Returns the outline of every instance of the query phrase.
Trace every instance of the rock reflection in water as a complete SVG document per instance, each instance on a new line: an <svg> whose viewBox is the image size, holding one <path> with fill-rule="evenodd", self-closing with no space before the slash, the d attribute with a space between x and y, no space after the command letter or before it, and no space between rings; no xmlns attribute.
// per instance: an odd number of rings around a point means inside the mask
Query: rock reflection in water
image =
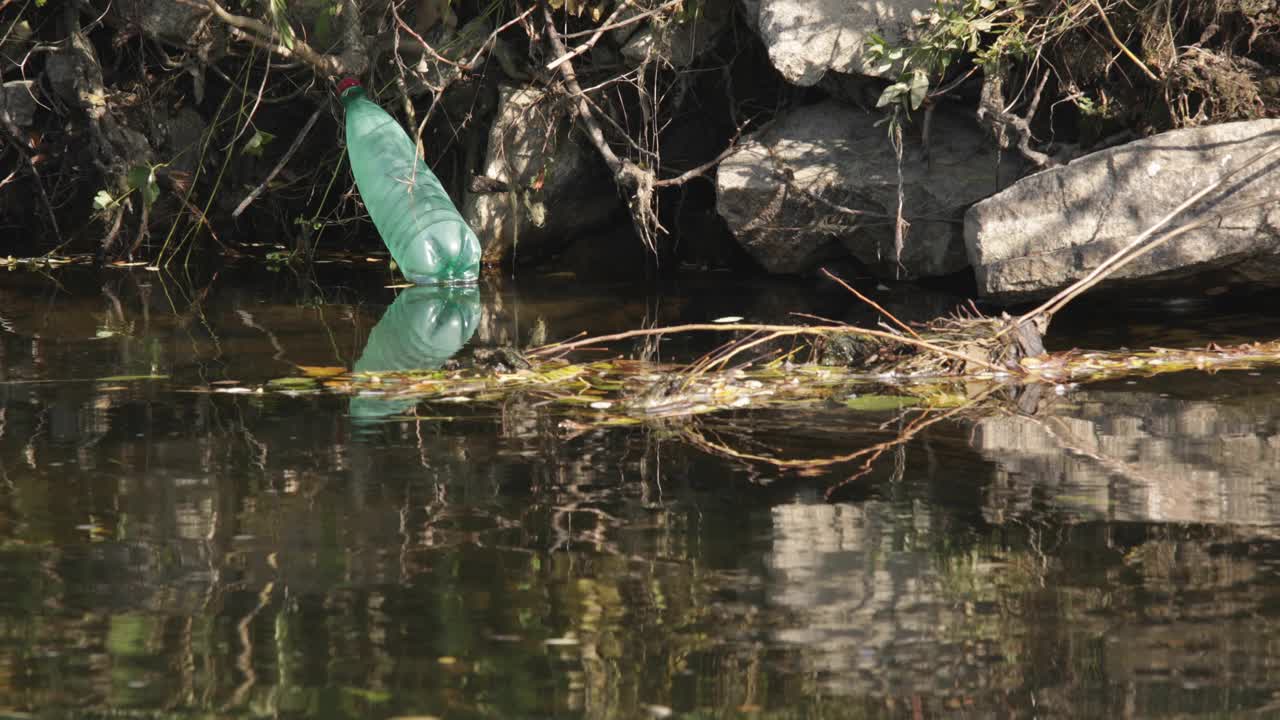
<svg viewBox="0 0 1280 720"><path fill-rule="evenodd" d="M474 334L481 315L481 301L478 289L473 286L418 286L406 290L400 294L371 331L367 342L353 370L365 373L436 369L460 349ZM403 412L417 403L413 400L381 398L371 394L363 394L351 399L350 410L354 418L371 419Z"/></svg>
<svg viewBox="0 0 1280 720"><path fill-rule="evenodd" d="M511 397L498 411L465 404L366 424L344 396L253 392L255 387L313 364L376 370L431 366L464 342L524 342L530 321L543 316L560 338L593 322L638 324L612 289L573 288L576 294L537 302L484 290L478 323L473 293L427 289L405 293L364 344L382 296L334 296L309 305L265 282L216 287L171 306L159 275L140 273L64 293L53 287L0 286L0 717L647 717L654 707L681 717L997 717L1275 714L1279 698L1280 558L1274 503L1279 376L1227 373L1081 390L1036 415L932 426L854 483L838 464L800 475L692 445L693 433L767 457L837 456L892 436L894 425L842 407L750 410L618 427L569 429L543 397ZM396 415L393 398L372 398L368 417ZM595 311L617 306L606 322Z"/></svg>
<svg viewBox="0 0 1280 720"><path fill-rule="evenodd" d="M821 691L835 695L892 698L922 692L936 699L1016 687L1013 676L990 672L1001 661L998 628L976 618L947 583L957 568L947 566L929 544L936 539L935 519L923 508L905 508L875 501L856 505L797 503L777 505L772 508L774 542L770 558L769 603L794 618L773 633L777 641L804 648L805 669L815 675ZM980 584L989 584L991 566L955 560L980 577Z"/></svg>
<svg viewBox="0 0 1280 720"><path fill-rule="evenodd" d="M1038 497L1084 518L1132 521L1250 524L1280 524L1280 409L1275 402L1275 376L1238 375L1220 380L1218 389L1230 382L1238 385L1229 396L1211 400L1203 397L1177 398L1161 391L1169 381L1118 390L1086 390L1073 394L1070 400L1034 416L1010 415L979 420L973 434L974 447L997 464L987 511L993 521L1027 512ZM1184 383L1197 383L1195 378L1183 378Z"/></svg>

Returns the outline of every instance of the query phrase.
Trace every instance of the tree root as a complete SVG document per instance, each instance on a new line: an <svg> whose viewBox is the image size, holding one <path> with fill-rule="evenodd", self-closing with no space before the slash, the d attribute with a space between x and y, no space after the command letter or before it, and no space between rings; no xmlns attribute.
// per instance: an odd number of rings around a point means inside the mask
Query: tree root
<svg viewBox="0 0 1280 720"><path fill-rule="evenodd" d="M1050 156L1033 148L1031 144L1034 138L1029 125L1038 108L1042 91L1046 84L1049 76L1047 72L1042 75L1024 115L1018 116L1007 110L1003 89L1003 79L997 75L989 74L984 77L977 115L979 122L993 134L1001 148L1006 149L1014 142L1009 136L1010 130L1016 134L1016 145L1021 155L1040 168L1052 167L1062 164Z"/></svg>

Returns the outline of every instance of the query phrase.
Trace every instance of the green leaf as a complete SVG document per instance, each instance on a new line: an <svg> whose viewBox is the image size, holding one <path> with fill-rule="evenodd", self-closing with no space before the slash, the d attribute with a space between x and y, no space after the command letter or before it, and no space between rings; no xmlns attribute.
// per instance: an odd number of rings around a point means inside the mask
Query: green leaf
<svg viewBox="0 0 1280 720"><path fill-rule="evenodd" d="M285 0L269 0L269 10L275 31L280 37L280 44L290 51L295 47L295 35L287 17L287 8Z"/></svg>
<svg viewBox="0 0 1280 720"><path fill-rule="evenodd" d="M96 210L105 210L117 201L105 190L99 190L95 196L93 203Z"/></svg>
<svg viewBox="0 0 1280 720"><path fill-rule="evenodd" d="M392 696L389 692L344 686L341 691L370 703L377 704L385 703L391 700Z"/></svg>
<svg viewBox="0 0 1280 720"><path fill-rule="evenodd" d="M310 377L283 377L270 380L268 384L272 387L276 388L297 389L307 389L314 388L316 384L315 380Z"/></svg>
<svg viewBox="0 0 1280 720"><path fill-rule="evenodd" d="M866 412L878 412L899 410L919 404L919 400L915 397L905 396L875 395L867 395L847 399L844 404L851 409Z"/></svg>
<svg viewBox="0 0 1280 720"><path fill-rule="evenodd" d="M127 175L127 181L130 188L139 191L143 198L144 205L149 208L159 195L159 189L155 175L155 168L147 165L139 165L130 169Z"/></svg>
<svg viewBox="0 0 1280 720"><path fill-rule="evenodd" d="M883 107L898 101L901 96L907 91L907 84L900 82L886 87L877 101L876 107Z"/></svg>
<svg viewBox="0 0 1280 720"><path fill-rule="evenodd" d="M243 149L246 154L253 156L261 156L263 149L276 137L272 134L261 130L256 130L254 134L245 144Z"/></svg>
<svg viewBox="0 0 1280 720"><path fill-rule="evenodd" d="M929 87L928 75L918 70L913 73L909 89L911 110L917 110L926 98Z"/></svg>

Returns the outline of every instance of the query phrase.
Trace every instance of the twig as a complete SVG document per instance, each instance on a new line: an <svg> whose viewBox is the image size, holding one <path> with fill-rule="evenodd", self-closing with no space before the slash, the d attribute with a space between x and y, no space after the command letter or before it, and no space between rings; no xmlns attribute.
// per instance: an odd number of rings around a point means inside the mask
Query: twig
<svg viewBox="0 0 1280 720"><path fill-rule="evenodd" d="M318 119L323 108L318 106L295 138L293 142L284 155L273 169L261 183L250 192L232 213L232 218L238 218L251 203L265 190L268 185L282 170L296 152Z"/></svg>
<svg viewBox="0 0 1280 720"><path fill-rule="evenodd" d="M398 25L412 36L418 43L421 49L442 62L463 72L470 72L475 69L479 61L489 49L493 46L500 34L512 26L522 22L537 9L536 3L492 31L485 40L477 49L470 59L463 62L452 60L437 51L431 46L415 31L400 18L397 11L395 18ZM393 39L393 47L398 46L398 31ZM395 49L396 55L400 51Z"/></svg>
<svg viewBox="0 0 1280 720"><path fill-rule="evenodd" d="M359 9L355 0L344 0L342 9L345 21L343 54L339 55L321 54L300 38L294 37L291 41L292 47L286 47L278 33L265 23L258 19L229 12L216 0L175 0L184 5L205 9L231 28L233 36L286 58L295 57L313 67L317 72L330 77L361 74L366 69L368 62L367 52L360 29Z"/></svg>
<svg viewBox="0 0 1280 720"><path fill-rule="evenodd" d="M685 0L673 0L664 5L649 11L644 12L613 24L607 24L609 19L607 17L605 27L599 28L607 31L621 28L643 19L653 16L667 7L677 5ZM566 39L570 39L587 35L593 34L596 29L581 30L583 31L563 33L562 36ZM634 4L634 0L626 0L626 2L619 4Z"/></svg>
<svg viewBox="0 0 1280 720"><path fill-rule="evenodd" d="M266 65L262 79L253 105L245 119L244 124L229 143L227 149L234 145L243 135L249 128L264 97L265 91L271 70L271 63L272 55L267 53Z"/></svg>
<svg viewBox="0 0 1280 720"><path fill-rule="evenodd" d="M1121 52L1137 65L1150 80L1154 81L1158 81L1158 77L1121 41L1114 29L1104 9L1098 0L1093 0L1093 5L1097 10L1108 33L1111 39Z"/></svg>
<svg viewBox="0 0 1280 720"><path fill-rule="evenodd" d="M714 354L691 368L683 380L682 387L687 387L713 367L719 364L723 369L732 358L752 348L788 336L780 332L774 332L748 341L731 344L718 354Z"/></svg>
<svg viewBox="0 0 1280 720"><path fill-rule="evenodd" d="M683 434L686 440L699 447L738 459L755 461L786 469L812 469L845 463L870 455L864 469L886 450L906 442L928 427L969 409L988 397L1002 386L996 385L985 390L966 402L939 415L929 417L927 410L892 440L879 443L848 453L830 457L798 459L784 459L763 455L741 452L723 444L714 442L698 433L690 431ZM865 473L860 473L826 490L828 497L836 490Z"/></svg>
<svg viewBox="0 0 1280 720"><path fill-rule="evenodd" d="M892 440L874 445L852 454L849 460L869 455L859 472L828 488L824 494L824 499L829 499L840 489L870 472L872 464L878 457L891 448L904 444L925 429L973 407L996 391L1000 386L993 386L966 402L940 415L925 420L926 414L915 420Z"/></svg>
<svg viewBox="0 0 1280 720"><path fill-rule="evenodd" d="M652 173L641 168L631 161L619 157L609 145L588 100L579 83L572 62L566 61L559 65L558 69L571 96L576 100L575 112L584 125L588 139L609 168L618 184L635 195L631 203L633 220L644 241L651 251L657 251L653 236L654 230L661 227L653 210L652 201L655 178ZM549 6L544 0L542 6L546 34L553 51L559 56L568 52L555 25Z"/></svg>
<svg viewBox="0 0 1280 720"><path fill-rule="evenodd" d="M602 36L606 30L605 28L619 15L631 5L626 2L619 2L613 11L600 26L596 28L590 38L567 53L546 64L545 69L552 72L562 63L577 57L591 48Z"/></svg>
<svg viewBox="0 0 1280 720"><path fill-rule="evenodd" d="M554 60L546 64L545 68L550 71L556 69L562 64L579 56L591 49L602 36L607 31L627 26L656 15L668 9L681 4L685 0L670 0L661 6L618 22L611 22L625 9L631 6L628 2L620 2L615 10L605 20L603 24L593 30L590 38L566 53L561 54ZM567 34L562 37L571 37Z"/></svg>
<svg viewBox="0 0 1280 720"><path fill-rule="evenodd" d="M894 246L895 278L899 271L904 268L901 258L905 246L906 234L910 226L904 215L905 209L905 199L903 169L903 142L902 127L900 123L893 121L891 132L891 144L895 154L896 180L896 214L894 220ZM897 112L895 108L895 118Z"/></svg>
<svg viewBox="0 0 1280 720"><path fill-rule="evenodd" d="M1157 238L1145 246L1137 249L1117 261L1110 269L1110 274L1118 271L1136 259L1186 233L1200 228L1223 217L1254 208L1275 204L1280 204L1280 196L1273 196L1264 199L1248 202L1225 208L1206 216L1180 226ZM1063 299L1062 306L1075 296ZM1089 288L1085 287L1078 292L1082 292ZM1101 278L1094 282L1100 282Z"/></svg>
<svg viewBox="0 0 1280 720"><path fill-rule="evenodd" d="M494 30L486 41L476 52L469 61L462 65L463 68L469 70L474 68L483 54L496 40L500 34L513 25L524 22L528 16L536 10L535 4Z"/></svg>
<svg viewBox="0 0 1280 720"><path fill-rule="evenodd" d="M588 138L614 174L621 179L626 169L627 162L616 155L605 139L603 132L577 80L576 73L571 62L564 62L558 66L567 88L576 101L576 112L586 126ZM547 4L542 5L547 35L554 51L561 55L568 54L555 26L554 19Z"/></svg>
<svg viewBox="0 0 1280 720"><path fill-rule="evenodd" d="M5 117L5 128L11 144L19 156L27 160L29 169L34 179L41 198L42 203L49 217L55 237L59 240L59 247L65 244L59 226L56 213L45 189L41 175L37 167L37 161L34 153L30 152L27 147L23 146L19 139L22 135L20 129ZM9 177L4 181L9 183Z"/></svg>
<svg viewBox="0 0 1280 720"><path fill-rule="evenodd" d="M912 346L968 363L972 363L990 371L1003 374L1010 373L1010 369L997 366L984 360L951 350L926 341L907 337L889 332L849 326L824 327L742 323L724 324L694 324L634 330L545 346L529 351L528 355L537 356L567 352L578 348L602 343L639 337L690 332L709 332L742 331L775 333L779 337L802 335L828 336L839 335L860 335Z"/></svg>
<svg viewBox="0 0 1280 720"><path fill-rule="evenodd" d="M731 140L726 148L713 159L672 178L662 179L654 181L654 187L669 187L681 185L715 168L729 156L741 149L737 142L741 132L740 128L738 134ZM769 126L774 121L768 121L755 130L758 132Z"/></svg>
<svg viewBox="0 0 1280 720"><path fill-rule="evenodd" d="M203 210L193 204L189 199L183 183L175 183L170 180L169 187L173 194L188 212L203 225L216 244L229 254L238 255L239 253L223 243Z"/></svg>
<svg viewBox="0 0 1280 720"><path fill-rule="evenodd" d="M832 273L825 268L821 268L822 273L832 280L839 284L859 299L872 307L902 329L918 340L922 338L911 328L875 302L858 291L841 278Z"/></svg>
<svg viewBox="0 0 1280 720"><path fill-rule="evenodd" d="M397 5L394 1L390 3L391 14L397 25L415 39L421 47L424 50L438 61L450 66L461 69L463 67L459 63L448 58L442 55L437 51L418 33L402 19L398 12Z"/></svg>

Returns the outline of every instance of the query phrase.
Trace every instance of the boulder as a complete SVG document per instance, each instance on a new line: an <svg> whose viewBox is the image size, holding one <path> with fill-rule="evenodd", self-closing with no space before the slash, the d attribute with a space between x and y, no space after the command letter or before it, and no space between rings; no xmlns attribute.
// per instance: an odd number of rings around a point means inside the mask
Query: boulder
<svg viewBox="0 0 1280 720"><path fill-rule="evenodd" d="M900 257L896 257L894 230L898 179L897 162L884 128L875 125L884 116L829 101L790 112L770 128L749 138L720 165L717 182L717 209L743 248L771 273L802 273L825 261L851 254L880 276L904 278L945 275L966 267L961 221L966 206L999 190L1001 180L1013 181L1018 170L1011 156L999 161L995 149L970 118L935 112L927 161L916 141L907 137L902 170L905 218L910 223Z"/></svg>
<svg viewBox="0 0 1280 720"><path fill-rule="evenodd" d="M100 120L107 110L106 94L103 83L103 72L94 46L83 33L75 32L70 34L65 44L49 55L45 65L45 76L55 95L70 106L83 111L93 120Z"/></svg>
<svg viewBox="0 0 1280 720"><path fill-rule="evenodd" d="M498 108L489 135L484 175L504 187L494 192L468 193L462 214L483 241L485 263L501 262L514 254L542 255L562 248L570 234L606 223L620 206L619 197L607 170L587 145L571 132L572 122L566 105L552 102L542 90L530 87L502 87L499 92Z"/></svg>
<svg viewBox="0 0 1280 720"><path fill-rule="evenodd" d="M203 25L202 20L209 13L194 3L175 2L171 0L118 0L112 7L113 12L130 25L139 28L149 36L182 46L193 44Z"/></svg>
<svg viewBox="0 0 1280 720"><path fill-rule="evenodd" d="M642 29L632 34L621 50L622 57L633 67L656 58L660 58L677 70L692 64L699 56L713 45L719 34L728 24L730 8L726 3L704 5L704 11L695 17L681 20L667 19L660 21L651 21Z"/></svg>
<svg viewBox="0 0 1280 720"><path fill-rule="evenodd" d="M201 147L208 128L206 122L199 112L190 107L186 107L177 111L171 116L160 121L160 128L164 134L164 140L161 146L165 154L169 159L168 164L171 169L192 173L197 172Z"/></svg>
<svg viewBox="0 0 1280 720"><path fill-rule="evenodd" d="M1172 131L1081 157L1069 164L1032 175L970 209L965 218L965 241L981 293L994 299L1015 301L1047 296L1082 277L1201 189L1280 140L1280 120L1258 120ZM1231 213L1228 219L1192 231L1133 261L1107 282L1112 286L1154 286L1199 275L1215 285L1242 283L1280 285L1280 202ZM1170 228L1211 211L1272 196L1280 185L1280 154L1276 154L1236 177L1165 227Z"/></svg>
<svg viewBox="0 0 1280 720"><path fill-rule="evenodd" d="M34 81L28 80L15 80L3 83L0 87L0 121L6 129L9 125L19 128L30 128L34 122L36 103L34 95Z"/></svg>
<svg viewBox="0 0 1280 720"><path fill-rule="evenodd" d="M881 35L891 44L898 44L908 37L916 19L933 8L934 0L744 0L743 7L748 25L756 29L766 46L773 64L789 82L802 86L814 86L829 71L848 74L874 75L873 67L864 58L864 42L873 32Z"/></svg>

